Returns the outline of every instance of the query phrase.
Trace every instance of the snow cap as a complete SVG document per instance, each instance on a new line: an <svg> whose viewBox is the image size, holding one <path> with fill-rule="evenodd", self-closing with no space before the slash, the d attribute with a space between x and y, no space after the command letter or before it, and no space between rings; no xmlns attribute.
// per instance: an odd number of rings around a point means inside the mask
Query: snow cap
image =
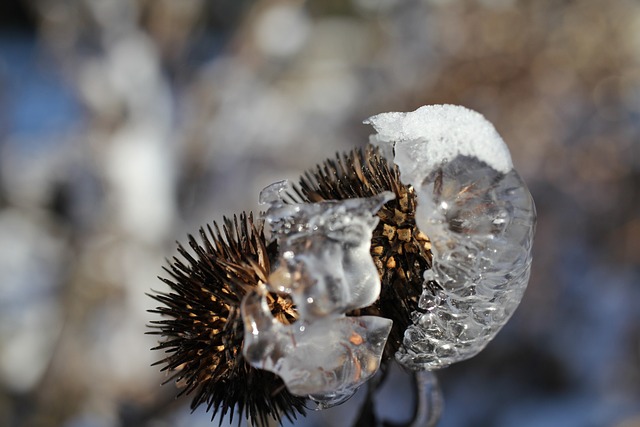
<svg viewBox="0 0 640 427"><path fill-rule="evenodd" d="M479 113L461 106L451 105L431 105L422 107L412 112L392 112L375 115L364 121L365 124L371 124L378 133L370 136L370 142L381 149L382 153L398 165L405 183L409 182L413 183L426 175L441 164L452 160L459 155L476 157L495 170L507 174L513 167L511 157L508 148L492 124Z"/></svg>

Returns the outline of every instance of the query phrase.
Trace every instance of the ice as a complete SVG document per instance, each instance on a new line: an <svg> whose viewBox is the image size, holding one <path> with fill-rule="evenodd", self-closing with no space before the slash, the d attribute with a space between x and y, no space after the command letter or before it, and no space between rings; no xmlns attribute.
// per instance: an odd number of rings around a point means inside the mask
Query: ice
<svg viewBox="0 0 640 427"><path fill-rule="evenodd" d="M481 351L506 322L520 302L529 278L532 240L535 226L535 209L528 190L512 166L508 149L491 124L479 114L462 107L450 106L431 106L409 113L387 113L368 119L379 133L370 139L399 166L402 182L414 186L417 197L416 224L431 240L433 266L425 274L422 294L396 358L403 365L416 370L433 370L470 357ZM378 273L370 253L372 233L378 223L376 213L394 194L387 192L368 198L312 203L294 203L286 199L291 187L284 180L265 188L260 197L261 203L269 205L265 217L278 248L278 259L266 282L247 294L241 303L245 328L244 356L255 367L268 370L280 376L292 393L308 397L317 402L319 409L343 402L377 371L392 321L375 316L347 317L344 313L371 305L379 296L381 285ZM298 315L296 322L287 325L273 316L269 303L273 292L290 298Z"/></svg>
<svg viewBox="0 0 640 427"><path fill-rule="evenodd" d="M508 148L492 124L479 113L461 106L451 105L431 105L421 107L415 111L406 113L395 112L379 114L368 119L364 122L372 125L377 132L370 140L372 144L381 147L384 155L389 159L393 159L392 149L395 149L395 156L404 180L415 183L419 178L424 177L435 167L460 155L472 156L484 162L496 170L505 173L509 172L513 167Z"/></svg>
<svg viewBox="0 0 640 427"><path fill-rule="evenodd" d="M386 193L370 198L315 203L285 204L283 198L289 185L285 181L268 186L261 194L260 201L270 205L265 217L278 244L279 258L276 267L264 285L246 295L242 304L242 312L245 328L244 356L254 366L278 374L292 393L309 397L318 403L318 408L325 408L344 401L377 371L392 321L374 316L346 317L346 312L372 304L380 296L380 278L370 253L372 232L379 221L375 214L385 202L393 198L393 193ZM286 295L292 299L299 317L293 324L284 324L272 315L268 302L270 292Z"/></svg>
<svg viewBox="0 0 640 427"><path fill-rule="evenodd" d="M535 228L535 208L530 194L523 181L512 167L508 150L491 124L479 114L462 107L450 106L423 107L412 113L385 113L369 119L379 133L370 139L383 147L400 169L403 183L414 186L417 196L416 222L419 229L429 237L432 245L433 267L426 273L423 293L419 303L419 310L412 313L413 324L406 329L402 348L395 354L398 361L412 369L437 369L473 356L483 349L507 321L519 304L529 279L532 241Z"/></svg>

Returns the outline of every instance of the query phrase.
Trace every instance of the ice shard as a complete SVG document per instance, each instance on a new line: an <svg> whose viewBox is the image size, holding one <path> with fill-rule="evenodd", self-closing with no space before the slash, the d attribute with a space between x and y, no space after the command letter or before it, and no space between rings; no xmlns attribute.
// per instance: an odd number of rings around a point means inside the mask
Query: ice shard
<svg viewBox="0 0 640 427"><path fill-rule="evenodd" d="M416 225L432 240L433 266L425 275L425 284L418 310L412 313L413 324L406 329L402 346L395 356L399 362L412 369L437 369L473 356L482 350L508 320L520 302L529 279L532 241L535 228L535 207L528 189L513 167L508 149L491 123L478 113L459 106L437 105L423 107L410 113L385 113L366 120L378 132L370 138L372 144L379 146L382 152L399 167L402 182L415 188L417 196Z"/></svg>
<svg viewBox="0 0 640 427"><path fill-rule="evenodd" d="M382 205L393 197L393 193L383 193L375 197L332 202L286 204L282 197L288 187L285 181L268 186L261 194L261 202L269 205L265 218L278 245L279 257L276 267L264 285L246 295L241 306L245 327L244 356L255 367L271 371L279 375L292 393L309 397L317 403L319 409L340 403L349 397L378 370L382 354L392 323L389 319L371 316L347 317L346 312L372 304L380 296L380 279L370 253L371 236L379 219L374 215ZM269 293L276 293L290 297L299 316L293 324L286 324L273 317L268 304Z"/></svg>

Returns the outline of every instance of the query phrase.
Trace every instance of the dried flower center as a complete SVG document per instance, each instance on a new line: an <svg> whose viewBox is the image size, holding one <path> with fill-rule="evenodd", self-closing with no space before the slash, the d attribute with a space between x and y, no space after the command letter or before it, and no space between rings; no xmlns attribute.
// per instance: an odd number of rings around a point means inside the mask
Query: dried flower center
<svg viewBox="0 0 640 427"><path fill-rule="evenodd" d="M299 313L295 310L295 305L290 295L281 295L274 293L268 293L267 300L271 313L275 319L286 325L295 323L299 317Z"/></svg>

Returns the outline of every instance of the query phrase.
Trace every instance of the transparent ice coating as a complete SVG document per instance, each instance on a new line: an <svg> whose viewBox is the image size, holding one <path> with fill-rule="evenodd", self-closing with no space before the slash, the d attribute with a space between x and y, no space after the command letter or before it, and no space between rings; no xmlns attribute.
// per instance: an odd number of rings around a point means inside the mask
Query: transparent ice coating
<svg viewBox="0 0 640 427"><path fill-rule="evenodd" d="M379 296L380 280L370 252L372 232L379 221L375 214L385 202L393 198L393 193L384 193L371 198L304 204L285 204L280 196L289 187L285 181L268 186L261 194L261 202L270 205L265 217L278 244L280 256L276 268L269 277L265 285L247 294L243 300L241 309L245 326L244 356L255 367L271 371L279 375L292 393L309 397L317 402L319 410L337 404L348 398L377 371L385 344L392 324L391 320L372 316L346 317L346 312L372 304ZM299 317L297 321L288 325L281 322L273 316L268 304L269 292L290 296Z"/></svg>
<svg viewBox="0 0 640 427"><path fill-rule="evenodd" d="M535 228L535 208L530 193L512 165L508 149L491 124L481 115L463 107L445 105L423 107L411 113L386 113L368 119L379 134L371 136L371 142L381 147L399 167L403 183L414 186L417 196L416 224L432 240L433 268L426 272L423 291L418 310L412 313L413 324L405 331L403 345L396 355L397 361L413 369L437 369L473 356L483 349L507 321L519 304L529 279L532 241Z"/></svg>

